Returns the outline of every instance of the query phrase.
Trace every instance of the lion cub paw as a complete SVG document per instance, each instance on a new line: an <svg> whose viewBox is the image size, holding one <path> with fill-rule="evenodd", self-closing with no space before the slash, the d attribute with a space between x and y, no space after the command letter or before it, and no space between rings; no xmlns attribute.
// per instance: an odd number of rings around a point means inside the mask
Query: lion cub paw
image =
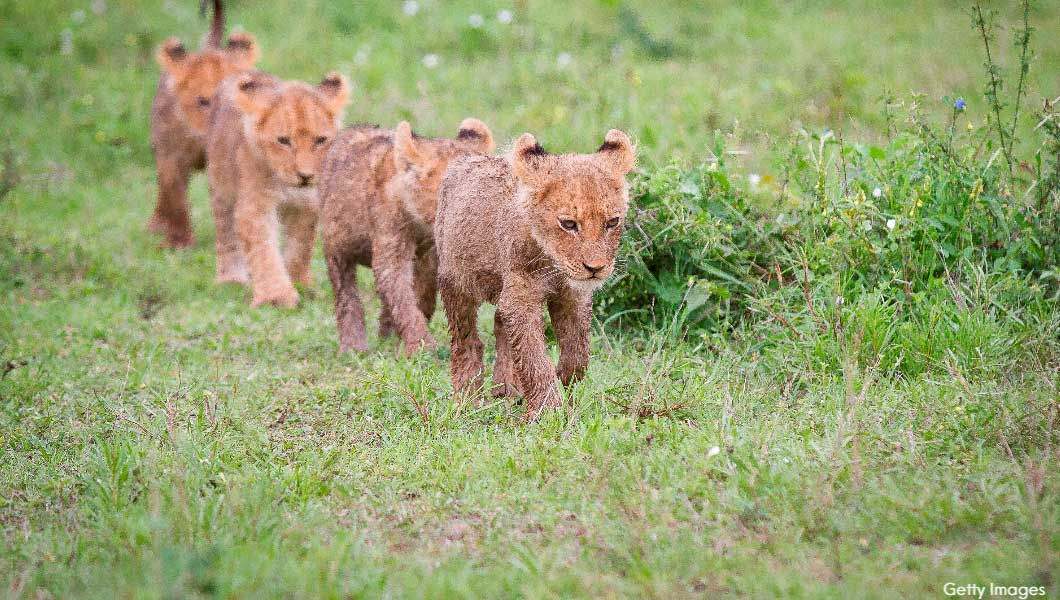
<svg viewBox="0 0 1060 600"><path fill-rule="evenodd" d="M196 238L192 233L185 231L165 232L165 239L160 243L160 247L164 249L171 249L176 250L193 247L196 243Z"/></svg>
<svg viewBox="0 0 1060 600"><path fill-rule="evenodd" d="M298 292L292 288L289 290L273 293L268 293L255 296L251 304L252 309L265 305L272 305L281 308L287 308L289 309L297 307L299 300Z"/></svg>
<svg viewBox="0 0 1060 600"><path fill-rule="evenodd" d="M514 397L519 395L519 391L513 383L507 382L496 382L495 380L492 390L492 395L495 397Z"/></svg>
<svg viewBox="0 0 1060 600"><path fill-rule="evenodd" d="M221 284L231 283L234 284L245 285L249 283L249 274L245 271L232 270L230 271L218 272L216 276L216 283Z"/></svg>

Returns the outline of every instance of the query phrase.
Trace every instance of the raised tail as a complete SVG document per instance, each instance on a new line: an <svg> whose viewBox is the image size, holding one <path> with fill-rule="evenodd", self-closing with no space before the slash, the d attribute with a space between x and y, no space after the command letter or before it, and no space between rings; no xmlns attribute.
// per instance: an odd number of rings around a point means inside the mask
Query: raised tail
<svg viewBox="0 0 1060 600"><path fill-rule="evenodd" d="M206 41L206 47L211 48L221 48L224 35L224 9L222 0L212 0L213 13L213 17L211 25ZM200 5L200 13L205 17L210 0L201 0Z"/></svg>

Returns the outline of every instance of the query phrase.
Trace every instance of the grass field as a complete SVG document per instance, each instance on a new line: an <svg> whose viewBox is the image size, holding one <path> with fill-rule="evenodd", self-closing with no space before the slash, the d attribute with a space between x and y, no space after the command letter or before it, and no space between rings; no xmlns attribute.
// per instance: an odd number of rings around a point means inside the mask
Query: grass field
<svg viewBox="0 0 1060 600"><path fill-rule="evenodd" d="M1057 438L1060 323L1053 296L1011 303L990 277L961 281L937 308L963 315L959 328L942 319L918 330L938 357L912 376L885 372L841 343L829 369L791 354L787 372L762 365L751 328L739 338L684 338L662 324L654 331L597 325L589 376L568 391L569 409L530 426L518 425L523 406L499 403L477 410L452 405L446 352L398 359L394 343L376 341L368 356L339 356L322 257L314 257L315 285L296 312L248 309L249 291L213 285L213 234L202 176L192 186L197 247L165 252L143 227L154 203L154 174L148 141L148 113L157 78L153 47L170 34L197 41L205 27L192 1L0 2L0 99L12 189L0 203L0 595L34 598L273 597L942 597L945 582L1037 586L1060 598L1060 442ZM393 124L405 118L427 134L452 134L463 116L480 116L502 141L532 130L550 150L590 150L610 127L624 128L640 141L643 175L670 162L692 165L706 160L719 135L733 151L731 172L778 177L779 148L802 126L872 142L889 136L884 97L908 102L914 92L927 113L945 120L953 97L968 100L967 120L980 127L987 117L982 49L967 11L952 2L734 3L465 1L341 2L230 3L230 22L254 33L263 47L263 69L313 81L337 67L355 82L348 120ZM1037 1L1031 14L1036 54L1028 79L1028 107L1060 94L1060 5ZM995 46L1006 65L1017 59L1007 27ZM1001 24L1020 21L1017 3L995 3ZM436 337L447 339L443 314L431 322ZM1036 115L1028 109L1020 128L1031 130Z"/></svg>

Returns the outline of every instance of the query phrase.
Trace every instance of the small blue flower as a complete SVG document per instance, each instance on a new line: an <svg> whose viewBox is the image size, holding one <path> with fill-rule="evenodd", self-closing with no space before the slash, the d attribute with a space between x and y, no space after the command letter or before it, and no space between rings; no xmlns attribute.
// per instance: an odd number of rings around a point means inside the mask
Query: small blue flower
<svg viewBox="0 0 1060 600"><path fill-rule="evenodd" d="M955 110L962 111L966 109L967 105L966 101L962 98L959 98L955 101L954 106Z"/></svg>

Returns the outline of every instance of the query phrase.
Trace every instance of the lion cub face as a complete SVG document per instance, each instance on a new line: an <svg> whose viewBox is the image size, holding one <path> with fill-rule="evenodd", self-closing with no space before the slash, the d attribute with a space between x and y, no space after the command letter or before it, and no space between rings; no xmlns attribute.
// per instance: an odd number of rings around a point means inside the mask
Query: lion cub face
<svg viewBox="0 0 1060 600"><path fill-rule="evenodd" d="M628 194L625 176L635 165L635 150L627 135L618 130L610 130L597 152L590 154L553 155L546 152L531 134L525 133L515 143L511 160L514 174L519 182L518 201L527 218L533 236L558 271L565 276L572 287L593 290L612 274L628 204Z"/></svg>
<svg viewBox="0 0 1060 600"><path fill-rule="evenodd" d="M274 175L284 186L296 188L312 188L315 184L319 166L333 137L341 126L342 112L349 98L349 85L345 78L336 73L331 73L315 87L299 82L286 82L277 86L264 83L252 74L243 75L236 83L236 104L244 114L244 124L247 135L263 156Z"/></svg>
<svg viewBox="0 0 1060 600"><path fill-rule="evenodd" d="M206 49L197 53L189 53L177 38L168 39L158 52L157 59L163 70L170 76L169 86L177 99L189 127L200 136L205 134L214 94L223 78L252 69L259 56L259 49L253 37L245 33L232 34L224 49Z"/></svg>
<svg viewBox="0 0 1060 600"><path fill-rule="evenodd" d="M457 137L453 140L420 138L412 133L409 123L404 121L397 125L394 135L394 162L397 175L391 190L404 204L406 210L426 225L432 226L436 217L439 190L442 178L451 160L467 153L491 153L495 145L491 131L481 120L467 117L459 126Z"/></svg>

